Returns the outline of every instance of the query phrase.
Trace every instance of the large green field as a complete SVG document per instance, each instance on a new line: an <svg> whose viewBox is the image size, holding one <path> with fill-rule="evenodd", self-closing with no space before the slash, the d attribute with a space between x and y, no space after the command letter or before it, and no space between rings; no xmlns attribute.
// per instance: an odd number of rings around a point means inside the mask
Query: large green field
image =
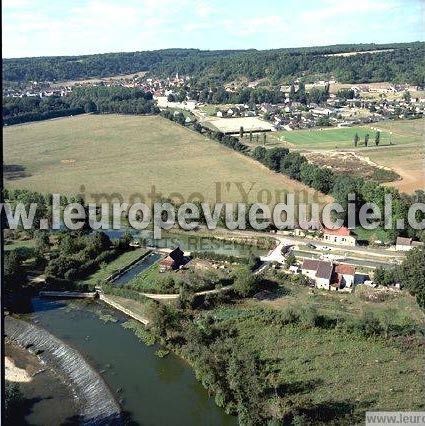
<svg viewBox="0 0 425 426"><path fill-rule="evenodd" d="M374 140L376 132L369 127L351 127L349 128L312 129L280 132L276 135L279 140L293 145L300 148L321 149L352 148L355 134L357 133L360 139L358 146L364 146L364 137L369 133L369 145L374 145ZM382 131L380 136L382 145L390 144L390 133L386 131ZM405 137L400 138L393 134L392 138L394 143L405 143L409 140Z"/></svg>
<svg viewBox="0 0 425 426"><path fill-rule="evenodd" d="M6 180L5 187L26 188L43 192L58 192L69 194L80 192L82 184L89 199L95 199L91 194L121 194L125 201L140 201L138 196L132 198L131 194L140 194L146 197L152 186L165 197L180 199L176 192L187 201L191 194L198 193L206 200L212 202L220 201L227 202L244 202L236 184L243 185L244 191L252 188L248 197L250 202L258 201L257 194L263 188L274 194L286 191L311 191L301 184L269 170L257 162L200 135L158 116L85 115L74 117L7 127L4 131L4 161L6 165L20 166L21 176ZM217 184L221 190L221 195L217 196Z"/></svg>

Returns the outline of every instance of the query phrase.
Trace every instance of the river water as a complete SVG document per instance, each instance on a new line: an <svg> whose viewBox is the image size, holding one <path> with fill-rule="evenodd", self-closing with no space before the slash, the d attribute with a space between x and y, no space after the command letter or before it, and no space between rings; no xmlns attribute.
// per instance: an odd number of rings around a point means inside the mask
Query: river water
<svg viewBox="0 0 425 426"><path fill-rule="evenodd" d="M99 302L85 301L61 301L36 298L32 301L34 313L27 315L54 335L79 351L85 358L101 375L117 399L128 417L128 423L143 425L237 425L236 418L227 415L214 402L196 379L192 370L183 360L172 354L162 359L155 355L156 346L149 347L138 340L132 331L122 327L122 323L128 320L125 316ZM112 315L117 322L108 321L104 314Z"/></svg>
<svg viewBox="0 0 425 426"><path fill-rule="evenodd" d="M162 257L156 253L151 253L145 257L138 263L127 271L113 282L114 285L122 285L126 283L142 272L147 269Z"/></svg>
<svg viewBox="0 0 425 426"><path fill-rule="evenodd" d="M266 254L268 250L253 246L241 244L232 241L216 239L190 234L180 234L163 231L161 239L153 239L153 234L151 230L140 231L131 230L135 239L142 238L147 245L159 248L166 248L173 249L179 246L183 251L200 252L213 252L217 254L221 254L231 256L247 256L251 253L258 256ZM126 232L123 230L105 230L104 232L112 239L116 239L122 236Z"/></svg>

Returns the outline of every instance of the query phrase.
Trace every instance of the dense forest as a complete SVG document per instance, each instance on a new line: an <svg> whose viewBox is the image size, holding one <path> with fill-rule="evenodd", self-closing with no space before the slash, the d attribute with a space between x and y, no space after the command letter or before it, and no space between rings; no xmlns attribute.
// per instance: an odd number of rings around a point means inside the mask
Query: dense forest
<svg viewBox="0 0 425 426"><path fill-rule="evenodd" d="M122 87L93 87L76 88L72 93L65 97L47 97L43 98L35 97L21 97L23 98L9 97L3 98L3 124L9 125L21 123L29 121L35 121L90 112L107 113L140 114L149 114L160 112L152 99L152 95L149 91L145 93L140 90Z"/></svg>
<svg viewBox="0 0 425 426"><path fill-rule="evenodd" d="M366 82L381 81L404 82L425 86L425 43L420 42L381 45L369 44L268 50L263 51L253 50L233 50L205 51L194 49L171 49L152 51L125 53L113 53L67 57L47 57L12 59L3 59L3 78L4 82L57 81L95 77L102 77L146 71L158 76L170 76L178 72L182 75L190 75L197 79L207 81L227 82L243 77L251 79L269 78L272 83L290 82L299 77L303 77L306 81L319 77L334 77L341 82ZM378 50L395 49L377 54L367 54L348 56L323 56L343 52Z"/></svg>

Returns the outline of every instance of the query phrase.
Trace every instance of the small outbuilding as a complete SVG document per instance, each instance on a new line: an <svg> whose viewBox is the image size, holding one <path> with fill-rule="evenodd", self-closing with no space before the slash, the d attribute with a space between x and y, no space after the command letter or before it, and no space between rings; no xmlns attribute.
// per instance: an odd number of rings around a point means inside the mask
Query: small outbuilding
<svg viewBox="0 0 425 426"><path fill-rule="evenodd" d="M168 256L159 262L160 268L162 271L169 270L174 270L180 268L184 263L184 252L178 247L177 247L168 254Z"/></svg>

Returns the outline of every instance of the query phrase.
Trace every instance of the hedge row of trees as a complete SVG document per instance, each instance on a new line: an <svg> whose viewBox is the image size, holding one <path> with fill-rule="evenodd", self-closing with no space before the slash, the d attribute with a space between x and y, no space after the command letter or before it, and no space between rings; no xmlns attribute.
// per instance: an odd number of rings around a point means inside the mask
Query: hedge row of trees
<svg viewBox="0 0 425 426"><path fill-rule="evenodd" d="M9 125L32 121L38 121L53 118L80 114L85 113L111 113L134 114L155 114L159 113L159 109L154 103L152 94L149 92L143 92L138 89L121 87L91 86L90 87L78 88L74 89L69 95L61 97L55 96L42 98L36 97L24 97L20 98L8 97L3 98L3 125Z"/></svg>
<svg viewBox="0 0 425 426"><path fill-rule="evenodd" d="M193 123L193 129L197 132L206 135L210 138L217 141L223 145L228 147L236 151L243 153L248 153L249 147L241 142L239 139L233 136L227 135L221 132L203 128L199 122L195 121ZM182 112L176 112L174 115L169 109L165 109L160 113L163 117L175 122L181 125L185 125L185 118Z"/></svg>
<svg viewBox="0 0 425 426"><path fill-rule="evenodd" d="M367 203L375 203L383 213L385 196L389 194L392 198L392 208L391 229L387 230L388 243L394 243L397 236L407 236L425 241L425 231L413 229L408 222L408 212L411 205L415 203L425 203L425 191L419 189L412 195L402 194L395 188L383 186L372 180L366 180L358 176L334 172L328 168L319 166L308 162L306 157L296 152L289 152L288 148L278 147L267 149L262 146L258 146L249 154L255 159L274 171L282 173L322 193L331 195L337 203L344 207L345 212L338 215L347 225L348 213L348 194L355 194L356 200L355 205L357 218L360 207ZM225 135L221 132L214 132L203 128L196 120L193 124L194 130L204 134L230 148L248 155L249 147L239 141L239 139L232 136ZM425 214L419 211L415 214L417 221L425 220ZM401 230L396 226L398 220L403 220L406 228Z"/></svg>
<svg viewBox="0 0 425 426"><path fill-rule="evenodd" d="M378 285L389 286L397 282L402 283L405 287L416 299L419 306L425 309L425 248L416 248L408 252L406 257L402 264L392 269L376 268L374 275L374 280Z"/></svg>
<svg viewBox="0 0 425 426"><path fill-rule="evenodd" d="M365 203L375 203L383 213L385 196L392 195L392 229L388 230L389 242L394 242L397 236L402 235L424 240L425 236L424 231L414 229L409 226L407 218L409 207L414 203L425 202L425 192L420 190L411 195L401 194L397 189L381 185L371 180L365 180L361 177L347 174L335 173L329 169L308 162L304 156L295 152L290 152L285 148L273 148L268 150L263 147L256 147L251 155L272 170L280 172L321 192L332 195L336 203L341 204L347 212L348 194L355 194L357 212ZM396 224L398 219L404 220L407 230L397 230ZM416 218L419 222L425 218L423 212L417 212ZM347 213L340 217L347 222Z"/></svg>

